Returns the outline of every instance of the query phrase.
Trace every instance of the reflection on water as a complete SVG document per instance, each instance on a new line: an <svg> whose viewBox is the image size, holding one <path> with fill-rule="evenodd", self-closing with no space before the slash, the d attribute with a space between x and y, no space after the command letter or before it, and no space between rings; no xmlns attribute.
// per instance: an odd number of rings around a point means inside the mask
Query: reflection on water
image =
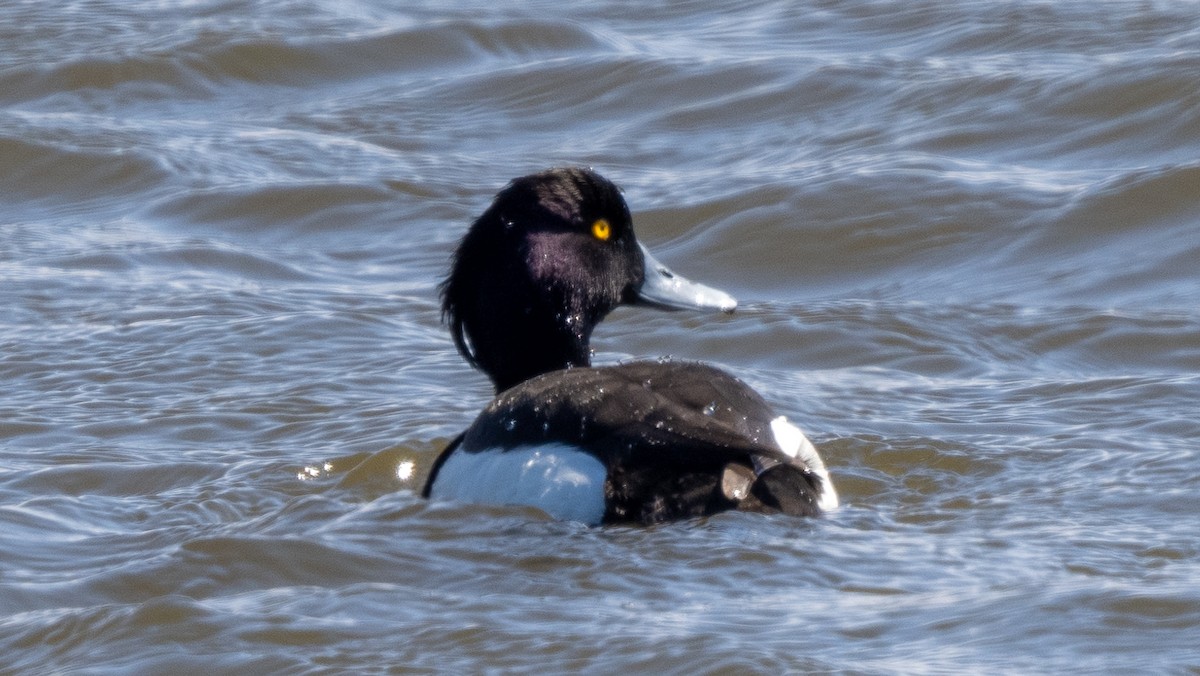
<svg viewBox="0 0 1200 676"><path fill-rule="evenodd" d="M628 8L608 4L480 6L467 2L401 8L365 3L285 3L268 11L249 3L28 3L7 9L0 42L0 580L0 645L13 672L522 671L545 664L563 671L1036 671L1200 668L1196 528L1200 316L1195 271L1200 255L1200 102L1195 85L1200 12L1192 3L768 3ZM454 240L508 178L556 164L591 164L624 187L641 237L673 268L727 290L744 302L731 317L618 310L596 333L597 362L662 355L716 362L749 381L810 434L831 466L845 506L818 521L736 514L649 528L587 528L524 510L425 502L414 495L437 452L476 415L490 387L454 353L435 299Z"/></svg>

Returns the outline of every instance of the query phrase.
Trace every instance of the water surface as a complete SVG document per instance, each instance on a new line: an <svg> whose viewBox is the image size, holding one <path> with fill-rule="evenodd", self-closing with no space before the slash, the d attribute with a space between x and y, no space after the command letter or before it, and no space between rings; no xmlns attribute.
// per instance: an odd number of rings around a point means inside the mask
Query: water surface
<svg viewBox="0 0 1200 676"><path fill-rule="evenodd" d="M638 8L613 3L339 2L9 3L0 22L0 613L4 673L336 673L565 671L682 673L1200 671L1200 534L1195 523L1200 497L1200 159L1200 7L1190 2L698 2ZM455 241L509 178L557 164L591 165L624 187L641 238L679 272L730 291L743 303L732 317L621 308L595 334L597 362L660 356L711 361L743 377L811 435L831 467L845 506L821 520L734 514L649 528L585 528L526 510L424 502L414 492L436 454L488 400L488 383L460 361L440 320L436 291Z"/></svg>

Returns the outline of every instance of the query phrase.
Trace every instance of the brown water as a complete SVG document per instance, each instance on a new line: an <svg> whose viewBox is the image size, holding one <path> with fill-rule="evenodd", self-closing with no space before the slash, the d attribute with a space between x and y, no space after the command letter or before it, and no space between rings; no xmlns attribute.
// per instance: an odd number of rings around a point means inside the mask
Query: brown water
<svg viewBox="0 0 1200 676"><path fill-rule="evenodd" d="M0 673L785 672L1200 672L1200 12L1196 2L698 2L633 8L621 3L327 2L96 2L0 3ZM716 362L750 382L809 432L831 467L845 507L818 520L736 514L651 528L584 528L524 510L427 503L412 493L439 449L486 403L488 383L460 361L439 318L435 292L455 240L508 178L556 164L589 164L624 186L641 238L678 271L732 292L744 305L728 318L622 308L596 332L597 361L664 355Z"/></svg>

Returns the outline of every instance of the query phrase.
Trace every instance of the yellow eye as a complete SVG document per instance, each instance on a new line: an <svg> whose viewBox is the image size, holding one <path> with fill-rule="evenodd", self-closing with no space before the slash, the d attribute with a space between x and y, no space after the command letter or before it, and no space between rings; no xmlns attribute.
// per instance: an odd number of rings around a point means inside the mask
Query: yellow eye
<svg viewBox="0 0 1200 676"><path fill-rule="evenodd" d="M607 241L611 235L611 227L609 223L606 219L601 218L595 221L592 225L592 233L595 238L601 241Z"/></svg>

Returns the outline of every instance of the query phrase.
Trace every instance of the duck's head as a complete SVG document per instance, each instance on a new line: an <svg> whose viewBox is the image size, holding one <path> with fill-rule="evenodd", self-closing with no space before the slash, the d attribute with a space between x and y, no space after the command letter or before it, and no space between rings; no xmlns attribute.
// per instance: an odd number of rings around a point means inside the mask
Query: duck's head
<svg viewBox="0 0 1200 676"><path fill-rule="evenodd" d="M683 279L655 260L635 237L629 210L617 186L589 169L559 168L515 179L499 193L489 208L474 222L457 248L448 278L440 285L444 316L463 357L490 376L498 392L537 375L559 369L590 364L589 339L594 326L621 303L641 303L666 308L689 308L733 311L737 302L726 293Z"/></svg>

